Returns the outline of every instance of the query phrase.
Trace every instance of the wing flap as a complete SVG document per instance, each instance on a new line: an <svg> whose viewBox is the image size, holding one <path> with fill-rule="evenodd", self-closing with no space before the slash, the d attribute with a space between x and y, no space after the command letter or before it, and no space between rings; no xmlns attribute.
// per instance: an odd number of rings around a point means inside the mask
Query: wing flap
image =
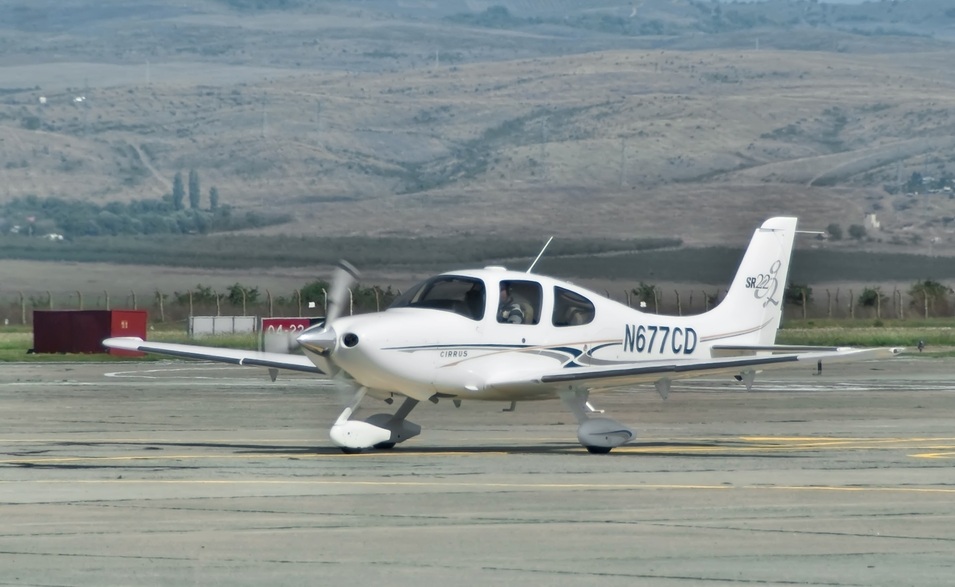
<svg viewBox="0 0 955 587"><path fill-rule="evenodd" d="M256 366L289 370L318 374L323 374L306 356L288 354L253 351L171 343L162 343L145 341L137 337L116 337L104 340L102 344L107 347L116 349L142 352L189 359L213 361L245 366Z"/></svg>

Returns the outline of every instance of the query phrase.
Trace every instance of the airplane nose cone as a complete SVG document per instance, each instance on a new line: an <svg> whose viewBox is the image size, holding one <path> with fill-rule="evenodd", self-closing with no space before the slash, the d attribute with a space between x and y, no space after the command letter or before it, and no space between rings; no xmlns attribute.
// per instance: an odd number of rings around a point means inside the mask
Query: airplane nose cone
<svg viewBox="0 0 955 587"><path fill-rule="evenodd" d="M327 328L313 332L306 332L297 338L299 344L309 350L321 356L328 357L334 350L337 343L337 334L333 328Z"/></svg>

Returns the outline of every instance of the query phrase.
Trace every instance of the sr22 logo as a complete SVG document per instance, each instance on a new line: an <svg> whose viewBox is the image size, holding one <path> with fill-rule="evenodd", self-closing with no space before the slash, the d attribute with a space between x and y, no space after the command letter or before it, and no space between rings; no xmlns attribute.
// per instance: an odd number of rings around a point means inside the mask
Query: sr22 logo
<svg viewBox="0 0 955 587"><path fill-rule="evenodd" d="M760 300L765 298L764 307L770 303L779 306L779 300L775 298L779 288L779 284L776 277L781 266L781 260L776 260L771 266L768 272L764 274L762 273L754 277L747 277L745 283L745 288L754 290L754 295L756 299Z"/></svg>

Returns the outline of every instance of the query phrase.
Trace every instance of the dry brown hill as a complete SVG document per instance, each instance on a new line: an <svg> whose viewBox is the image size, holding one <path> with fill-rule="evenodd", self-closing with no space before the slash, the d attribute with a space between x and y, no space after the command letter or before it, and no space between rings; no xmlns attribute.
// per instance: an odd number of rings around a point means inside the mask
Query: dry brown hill
<svg viewBox="0 0 955 587"><path fill-rule="evenodd" d="M868 233L877 241L905 244L906 250L955 248L955 202L945 194L907 195L901 187L914 172L938 178L955 174L955 59L945 40L893 35L879 37L802 25L785 33L771 28L713 35L707 48L700 33L634 38L576 31L576 38L549 21L522 28L504 29L332 3L311 3L295 12L243 11L222 2L200 2L189 6L107 2L108 9L150 10L145 17L84 13L87 3L66 2L64 22L31 21L35 4L16 3L22 20L0 29L4 56L0 61L0 201L30 194L108 201L162 196L176 171L198 170L204 190L216 185L224 202L244 210L289 212L298 220L270 231L327 234L539 234L619 236L675 234L690 243L737 242L768 214L797 214L808 228L865 223L866 214L876 214ZM531 14L534 3L511 2L514 15ZM825 51L791 50L815 41ZM69 14L83 15L88 25L70 24ZM679 24L690 17L682 13L665 21ZM648 1L645 8L662 11L665 5ZM695 47L691 50L660 49L653 46Z"/></svg>

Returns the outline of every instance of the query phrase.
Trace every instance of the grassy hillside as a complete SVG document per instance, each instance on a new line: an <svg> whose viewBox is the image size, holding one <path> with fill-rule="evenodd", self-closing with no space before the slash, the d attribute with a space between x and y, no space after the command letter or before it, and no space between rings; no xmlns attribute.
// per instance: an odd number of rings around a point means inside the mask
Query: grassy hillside
<svg viewBox="0 0 955 587"><path fill-rule="evenodd" d="M848 7L800 2L732 4L646 0L637 8L598 1L584 11L574 2L503 1L504 13L460 2L406 5L389 3L206 1L182 6L119 1L98 5L72 0L45 12L45 2L3 2L10 17L0 25L0 201L31 194L107 202L159 197L170 191L174 173L197 169L204 195L213 185L236 211L290 213L295 222L258 231L269 234L405 236L442 235L681 237L689 244L741 244L759 221L773 214L798 214L805 229L862 224L870 213L869 245L936 252L955 249L955 201L945 194L913 194L902 185L915 173L938 178L955 176L955 63L948 33L955 19L944 2L877 3ZM5 228L24 221L5 217Z"/></svg>

